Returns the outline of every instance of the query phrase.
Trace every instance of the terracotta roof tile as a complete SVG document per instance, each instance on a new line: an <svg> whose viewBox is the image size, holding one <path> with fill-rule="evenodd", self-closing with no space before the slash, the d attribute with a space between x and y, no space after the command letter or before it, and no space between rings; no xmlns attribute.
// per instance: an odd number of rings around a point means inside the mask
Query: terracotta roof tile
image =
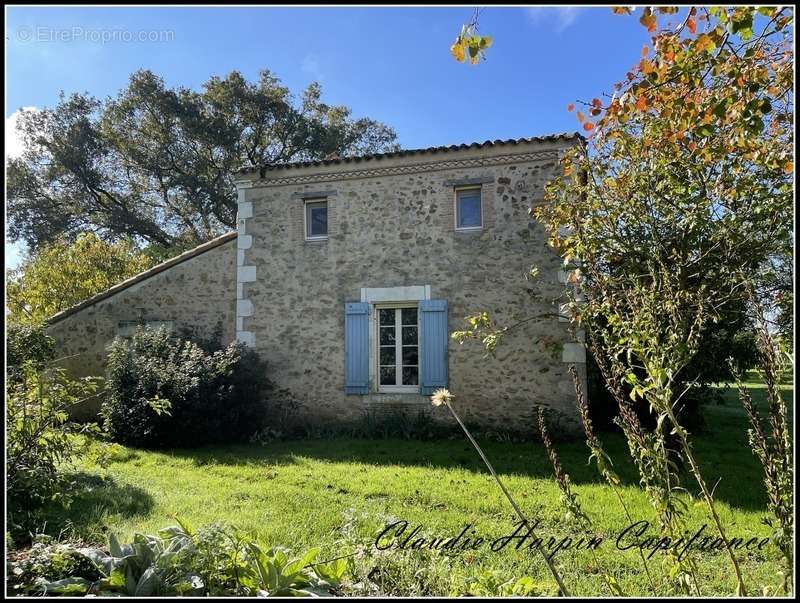
<svg viewBox="0 0 800 603"><path fill-rule="evenodd" d="M382 160L380 159L402 157L420 154L433 154L450 152L469 149L505 146L512 146L540 142L580 140L585 140L579 132L564 132L549 135L503 140L487 140L481 143L477 142L455 145L403 150L350 157L336 157L319 160L303 161L273 164L256 168L245 168L236 172L243 175L257 173L262 177L268 171L283 169L303 168L307 167L357 163Z"/></svg>

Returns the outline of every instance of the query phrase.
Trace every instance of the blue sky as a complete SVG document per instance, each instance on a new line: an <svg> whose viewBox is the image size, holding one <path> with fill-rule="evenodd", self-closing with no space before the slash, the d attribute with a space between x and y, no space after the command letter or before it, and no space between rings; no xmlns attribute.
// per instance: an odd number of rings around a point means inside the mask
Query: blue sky
<svg viewBox="0 0 800 603"><path fill-rule="evenodd" d="M396 128L401 146L410 148L546 134L577 129L576 119L565 107L576 99L590 99L607 90L637 61L648 34L635 17L614 16L609 8L564 8L486 7L480 12L480 32L495 38L486 60L475 66L457 63L451 57L448 49L463 23L472 18L473 6L437 8L273 8L269 7L7 8L7 71L6 124L18 108L53 106L60 92L86 91L100 98L116 94L133 71L145 67L164 77L168 84L198 88L209 76L238 70L253 80L261 68L268 68L296 93L314 80L321 82L326 102L351 106L355 116L370 116ZM10 266L18 262L19 247L6 245ZM123 41L142 32L163 41ZM104 34L117 39L101 41Z"/></svg>

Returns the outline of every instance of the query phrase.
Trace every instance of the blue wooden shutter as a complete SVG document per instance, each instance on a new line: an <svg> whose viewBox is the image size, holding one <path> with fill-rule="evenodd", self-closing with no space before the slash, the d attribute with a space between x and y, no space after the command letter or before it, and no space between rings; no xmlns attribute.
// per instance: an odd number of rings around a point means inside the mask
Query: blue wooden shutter
<svg viewBox="0 0 800 603"><path fill-rule="evenodd" d="M448 331L447 300L421 300L419 304L421 332L421 364L420 393L424 395L431 395L436 389L448 387Z"/></svg>
<svg viewBox="0 0 800 603"><path fill-rule="evenodd" d="M369 342L368 327L369 303L345 303L345 394L367 394L369 383Z"/></svg>

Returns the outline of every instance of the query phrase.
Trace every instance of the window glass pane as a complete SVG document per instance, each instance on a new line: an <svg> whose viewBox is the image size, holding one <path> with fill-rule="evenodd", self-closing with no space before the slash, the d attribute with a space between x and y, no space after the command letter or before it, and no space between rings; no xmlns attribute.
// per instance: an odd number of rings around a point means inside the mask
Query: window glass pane
<svg viewBox="0 0 800 603"><path fill-rule="evenodd" d="M460 191L457 192L457 222L458 228L481 227L481 200L480 189Z"/></svg>
<svg viewBox="0 0 800 603"><path fill-rule="evenodd" d="M394 347L380 347L380 365L395 365L396 351Z"/></svg>
<svg viewBox="0 0 800 603"><path fill-rule="evenodd" d="M379 311L380 323L382 325L388 325L395 326L395 309L382 309Z"/></svg>
<svg viewBox="0 0 800 603"><path fill-rule="evenodd" d="M402 316L402 325L410 325L417 326L417 308L404 308L401 310Z"/></svg>
<svg viewBox="0 0 800 603"><path fill-rule="evenodd" d="M411 347L403 347L402 354L402 363L404 367L408 365L418 365L418 348L415 346Z"/></svg>
<svg viewBox="0 0 800 603"><path fill-rule="evenodd" d="M395 329L392 325L392 327L380 327L380 345L394 345L395 341Z"/></svg>
<svg viewBox="0 0 800 603"><path fill-rule="evenodd" d="M403 327L402 332L402 345L416 345L418 341L417 338L418 335L416 326L412 327Z"/></svg>
<svg viewBox="0 0 800 603"><path fill-rule="evenodd" d="M327 202L321 202L307 203L306 208L307 214L306 218L307 222L307 236L326 236L328 231L327 226Z"/></svg>
<svg viewBox="0 0 800 603"><path fill-rule="evenodd" d="M396 377L395 379L396 372L395 367L380 367L380 385L396 385Z"/></svg>
<svg viewBox="0 0 800 603"><path fill-rule="evenodd" d="M403 367L402 372L402 385L418 385L418 367Z"/></svg>

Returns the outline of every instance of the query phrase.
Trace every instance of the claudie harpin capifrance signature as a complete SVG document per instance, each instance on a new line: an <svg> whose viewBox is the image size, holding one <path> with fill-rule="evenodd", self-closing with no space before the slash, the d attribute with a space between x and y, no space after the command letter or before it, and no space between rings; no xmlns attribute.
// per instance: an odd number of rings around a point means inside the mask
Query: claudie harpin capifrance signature
<svg viewBox="0 0 800 603"><path fill-rule="evenodd" d="M512 532L501 536L491 537L479 534L473 524L466 524L458 534L450 536L435 536L422 525L411 526L408 521L400 520L387 524L375 539L374 545L379 551L394 548L405 550L436 550L455 554L489 548L493 552L499 553L504 550L533 551L541 546L551 560L559 552L598 549L611 544L616 550L625 551L640 549L648 553L648 559L660 553L671 551L681 560L690 549L710 553L724 550L726 545L723 539L706 534L707 525L703 524L693 532L687 529L685 537L671 538L649 533L650 523L645 520L634 522L610 537L595 534L547 536L534 536L534 531L541 526L538 519L532 522L521 521L515 524ZM769 537L750 536L729 538L728 542L732 549L761 550L770 542Z"/></svg>

